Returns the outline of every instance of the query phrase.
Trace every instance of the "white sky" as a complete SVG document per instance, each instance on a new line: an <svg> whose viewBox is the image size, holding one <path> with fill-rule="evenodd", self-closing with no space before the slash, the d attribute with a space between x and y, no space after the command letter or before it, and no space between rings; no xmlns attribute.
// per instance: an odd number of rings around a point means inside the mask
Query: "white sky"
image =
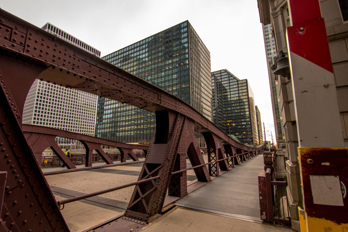
<svg viewBox="0 0 348 232"><path fill-rule="evenodd" d="M262 119L265 123L267 140L271 140L270 133L275 137L270 91L263 36L257 5L257 0L178 0L172 1L162 0L67 0L0 0L0 7L4 10L21 18L36 26L42 27L47 21L101 51L103 56L157 33L184 21L188 20L209 50L211 55L211 65L212 71L227 69L240 79L248 79L255 97L255 102L261 112Z"/></svg>

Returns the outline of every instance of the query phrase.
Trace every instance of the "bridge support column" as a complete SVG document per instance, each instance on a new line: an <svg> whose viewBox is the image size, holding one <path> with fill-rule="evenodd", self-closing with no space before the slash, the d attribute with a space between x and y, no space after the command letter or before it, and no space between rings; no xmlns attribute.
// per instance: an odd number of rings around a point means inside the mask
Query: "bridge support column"
<svg viewBox="0 0 348 232"><path fill-rule="evenodd" d="M135 186L135 188L131 200L125 213L125 216L128 217L143 221L147 221L152 216L158 213L160 213L163 205L169 181L176 158L178 146L186 118L183 115L169 111L160 111L156 113L156 133L154 143L150 146L148 155L142 169L138 180L144 180L155 177L159 177L158 178Z"/></svg>
<svg viewBox="0 0 348 232"><path fill-rule="evenodd" d="M92 167L93 159L93 151L95 150L100 157L102 158L105 163L109 164L113 164L113 162L109 156L103 151L100 144L97 144L89 142L81 141L84 145L86 149L86 161L85 166L88 167Z"/></svg>
<svg viewBox="0 0 348 232"><path fill-rule="evenodd" d="M233 150L236 148L234 148L230 145L224 145L224 149L226 153L227 158L228 157L227 161L229 166L229 169L232 169L234 166L234 161L233 157L234 153Z"/></svg>
<svg viewBox="0 0 348 232"><path fill-rule="evenodd" d="M151 180L141 184L136 185L132 197L125 213L125 216L138 220L145 221L149 221L152 216L161 212L164 202L168 187L170 187L170 193L174 194L183 195L187 192L183 186L184 182L185 177L181 176L176 184L172 175L173 169L176 164L176 169L186 166L186 157L183 155L187 153L192 162L203 162L203 158L193 151L197 150L193 144L198 144L194 136L194 123L179 113L168 111L158 111L156 114L156 133L153 144L150 146L148 155L145 161L138 180L144 180L152 178ZM196 171L201 175L196 177L210 181L205 165Z"/></svg>
<svg viewBox="0 0 348 232"><path fill-rule="evenodd" d="M30 133L26 133L26 138L28 142L31 146L33 152L38 163L40 166L42 159L42 154L46 148L51 148L53 151L62 162L66 165L68 169L72 169L76 168L72 161L68 158L57 144L55 141L56 136L43 136L40 134Z"/></svg>
<svg viewBox="0 0 348 232"><path fill-rule="evenodd" d="M118 148L121 154L121 162L126 162L127 158L127 154L133 161L139 161L139 160L135 154L133 153L133 149L122 148Z"/></svg>
<svg viewBox="0 0 348 232"><path fill-rule="evenodd" d="M16 114L11 105L2 87L0 89L0 172L7 172L7 179L3 197L3 202L0 203L1 208L0 231L69 231L69 229L57 206L55 199L38 165L37 161L22 132Z"/></svg>
<svg viewBox="0 0 348 232"><path fill-rule="evenodd" d="M209 164L209 172L210 176L215 176L217 177L221 175L220 172L219 162L216 162L218 160L218 149L217 145L218 145L215 140L213 134L205 132L206 133L203 133L207 146L208 158L208 163L212 162L216 163Z"/></svg>

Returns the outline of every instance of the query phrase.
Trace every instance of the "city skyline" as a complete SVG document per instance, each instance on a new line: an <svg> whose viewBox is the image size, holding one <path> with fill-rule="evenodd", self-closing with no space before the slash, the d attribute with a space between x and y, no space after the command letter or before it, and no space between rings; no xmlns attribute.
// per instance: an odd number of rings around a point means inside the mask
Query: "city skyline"
<svg viewBox="0 0 348 232"><path fill-rule="evenodd" d="M262 29L259 18L256 1L231 2L219 0L214 2L206 1L178 1L173 4L166 2L149 0L140 2L134 1L106 1L102 4L95 5L93 1L84 1L82 9L78 1L73 2L63 1L56 3L48 3L44 1L33 1L29 4L25 1L5 1L1 4L3 9L39 27L48 21L101 51L103 56L172 26L188 19L193 25L211 53L212 67L211 72L221 69L227 69L240 78L248 80L254 92L256 103L260 108L262 119L266 125L266 130L274 133L273 116L270 97L266 59ZM270 133L267 133L267 139L270 140ZM24 7L18 8L18 3ZM112 15L111 11L117 13ZM39 9L33 6L40 6Z"/></svg>

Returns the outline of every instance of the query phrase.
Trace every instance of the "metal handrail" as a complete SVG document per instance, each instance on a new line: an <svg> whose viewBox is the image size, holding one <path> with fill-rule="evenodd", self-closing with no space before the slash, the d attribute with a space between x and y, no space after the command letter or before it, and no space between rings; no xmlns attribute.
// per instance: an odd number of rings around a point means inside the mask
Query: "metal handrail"
<svg viewBox="0 0 348 232"><path fill-rule="evenodd" d="M160 176L156 176L147 179L138 181L123 185L107 189L84 195L63 200L57 202L61 210L64 209L64 204L65 204L69 203L88 198L106 193L118 190L135 185L147 182L153 180L160 178L158 177ZM204 166L215 163L220 162L229 158L229 157L228 157L225 158L203 164L191 167L191 168L182 169L171 173L174 174L178 174L185 171L198 168ZM240 153L242 154L237 154L230 157L235 157L246 154L244 153Z"/></svg>
<svg viewBox="0 0 348 232"><path fill-rule="evenodd" d="M76 201L91 197L99 195L113 191L119 190L124 188L132 186L138 184L144 183L149 181L154 180L159 178L159 176L155 176L147 179L138 181L123 185L112 188L99 191L93 193L87 194L81 196L75 197L60 201L57 202L59 206L63 206L62 210L64 208L64 204L70 203Z"/></svg>

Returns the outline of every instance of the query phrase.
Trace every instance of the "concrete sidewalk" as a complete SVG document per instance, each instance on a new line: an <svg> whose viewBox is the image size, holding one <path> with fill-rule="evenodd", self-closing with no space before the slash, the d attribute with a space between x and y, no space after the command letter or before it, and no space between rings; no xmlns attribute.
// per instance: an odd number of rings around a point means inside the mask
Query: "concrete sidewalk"
<svg viewBox="0 0 348 232"><path fill-rule="evenodd" d="M151 223L140 231L145 232L159 232L163 231L168 232L216 232L214 231L223 232L293 232L293 230L282 226L278 226L270 224L259 222L246 221L208 213L201 212L179 207L175 207L172 211L167 213L160 218Z"/></svg>

